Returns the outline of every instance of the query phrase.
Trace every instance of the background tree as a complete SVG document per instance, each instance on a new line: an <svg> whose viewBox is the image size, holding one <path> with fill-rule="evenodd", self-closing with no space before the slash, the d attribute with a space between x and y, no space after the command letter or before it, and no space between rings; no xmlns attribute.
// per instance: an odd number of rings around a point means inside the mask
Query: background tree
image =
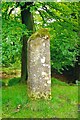
<svg viewBox="0 0 80 120"><path fill-rule="evenodd" d="M22 36L22 46L23 44L22 49L22 55L21 60L22 58L21 62L22 60L21 69L21 81L24 82L27 78L27 41L30 35L32 34L33 30L33 26L34 22L33 24L34 19L33 21L33 16L30 10L30 8L33 3L34 2L25 2L27 3L20 4L21 12L22 24L25 24L27 29L29 32L29 34L27 36L25 35Z"/></svg>
<svg viewBox="0 0 80 120"><path fill-rule="evenodd" d="M31 31L33 31L33 26L35 26L35 30L37 30L41 28L42 27L47 27L49 30L51 38L51 63L52 69L54 69L58 71L59 72L63 71L71 66L75 66L75 63L78 61L77 56L79 56L79 49L80 51L79 44L79 35L78 37L79 29L78 21L79 9L79 4L75 2L69 3L71 2L63 2L61 3L53 2L11 2L13 3L8 2L2 2L2 13L3 23L5 24L2 24L3 28L3 43L2 41L3 47L3 65L12 65L15 63L16 63L20 62L20 58L21 52L22 54L22 73L21 71L22 80L23 82L26 78L27 74L27 62L26 58L27 54L26 49L27 45L27 40L32 33ZM21 46L22 47L22 53L21 51ZM13 11L17 11L16 13ZM20 39L22 39L21 41L20 43Z"/></svg>

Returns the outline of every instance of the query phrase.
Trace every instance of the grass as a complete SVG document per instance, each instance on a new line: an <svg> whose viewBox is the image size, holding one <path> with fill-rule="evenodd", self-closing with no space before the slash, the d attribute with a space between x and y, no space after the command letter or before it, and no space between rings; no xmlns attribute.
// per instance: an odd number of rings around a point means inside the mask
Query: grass
<svg viewBox="0 0 80 120"><path fill-rule="evenodd" d="M77 108L78 102L78 86L74 85L75 86L70 86L67 84L63 82L58 81L58 80L53 78L52 81L52 99L50 100L42 100L44 99L36 100L30 100L27 95L27 85L25 84L21 84L19 83L12 86L6 86L2 87L2 117L5 118L77 118L78 116L77 112L78 110L78 106Z"/></svg>

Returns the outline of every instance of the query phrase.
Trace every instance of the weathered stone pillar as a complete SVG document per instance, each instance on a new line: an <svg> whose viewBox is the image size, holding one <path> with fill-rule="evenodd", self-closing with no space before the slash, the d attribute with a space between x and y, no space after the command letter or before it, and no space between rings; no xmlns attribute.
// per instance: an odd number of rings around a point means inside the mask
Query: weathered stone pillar
<svg viewBox="0 0 80 120"><path fill-rule="evenodd" d="M28 95L33 98L43 98L47 99L51 97L51 75L50 60L50 39L49 34L47 29L42 29L32 35L29 39L28 42L28 46L27 53L28 51L27 61L28 67L27 65L28 73L28 79L27 83L28 87Z"/></svg>

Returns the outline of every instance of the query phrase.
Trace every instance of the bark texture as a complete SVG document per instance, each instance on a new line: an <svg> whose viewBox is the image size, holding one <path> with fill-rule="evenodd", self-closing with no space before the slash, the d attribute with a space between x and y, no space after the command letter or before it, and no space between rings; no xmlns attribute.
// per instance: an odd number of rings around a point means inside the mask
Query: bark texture
<svg viewBox="0 0 80 120"><path fill-rule="evenodd" d="M30 2L25 2L24 6L21 6L21 12L22 24L25 24L26 25L26 29L30 31L34 31L33 30L33 24L34 24L32 12L31 14L30 10L30 6L34 3ZM26 79L27 81L27 41L29 37L31 34L31 32L30 32L29 36L27 36L23 35L22 40L22 49L21 62L21 82L25 82Z"/></svg>

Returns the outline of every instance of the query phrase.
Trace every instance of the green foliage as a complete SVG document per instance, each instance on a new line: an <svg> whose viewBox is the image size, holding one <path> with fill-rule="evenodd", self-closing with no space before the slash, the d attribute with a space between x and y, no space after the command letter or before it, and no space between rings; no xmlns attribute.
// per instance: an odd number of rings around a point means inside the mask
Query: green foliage
<svg viewBox="0 0 80 120"><path fill-rule="evenodd" d="M2 57L3 55L2 60L3 65L8 65L9 66L14 63L18 61L19 60L20 60L21 53L21 49L22 45L21 47L21 41L20 41L22 34L22 32L24 28L24 26L22 26L22 24L18 21L14 21L12 20L8 21L3 19L3 23L5 24L2 24L3 33L2 34L2 41L3 39L2 44Z"/></svg>
<svg viewBox="0 0 80 120"><path fill-rule="evenodd" d="M77 56L79 56L80 52L80 45L78 33L79 33L78 17L79 15L79 3L75 2L69 3L71 2L34 2L33 5L30 6L30 11L33 13L35 30L37 30L41 28L48 28L50 32L51 46L51 62L52 68L57 70L60 72L69 66L74 66L77 60ZM24 6L25 3L23 2L18 3L20 4L13 2L3 2L2 5L2 18L3 22L2 27L3 31L2 36L3 41L2 42L2 48L3 46L2 55L2 60L3 66L9 66L15 63L20 63L21 55L21 50L22 44L20 40L22 35L24 34L28 36L29 34L29 30L28 32L25 26L26 25L22 25L21 20L21 13L20 6ZM12 8L14 8L12 13L11 10ZM15 14L14 10L18 11ZM26 8L27 9L28 5ZM11 15L10 13L11 11Z"/></svg>
<svg viewBox="0 0 80 120"><path fill-rule="evenodd" d="M58 72L60 72L69 66L74 66L77 60L77 55L78 57L80 49L79 45L80 44L79 41L78 31L79 33L78 25L78 21L79 7L77 3L48 3L48 5L49 5L51 9L50 10L52 14L52 12L54 13L54 17L51 19L54 21L52 21L47 24L45 24L49 27L51 36L51 62L52 68L58 70ZM55 7L56 5L56 9Z"/></svg>
<svg viewBox="0 0 80 120"><path fill-rule="evenodd" d="M59 72L63 71L65 67L67 70L68 66L74 66L77 60L77 56L79 56L80 52L79 53L80 49L79 45L80 45L78 33L79 33L78 17L79 15L79 4L77 3L73 3L67 2L69 3L62 2L64 3L48 2L44 3L36 3L35 6L38 4L38 8L36 7L37 11L34 15L37 17L35 18L34 19L36 24L36 29L38 29L42 26L48 28L50 33L51 45L51 64L52 68L57 70ZM34 9L33 10L34 12Z"/></svg>
<svg viewBox="0 0 80 120"><path fill-rule="evenodd" d="M57 28L55 27L55 23L54 25L55 29L59 29L59 31L56 30L53 30L54 33L53 34L51 37L51 55L52 67L58 70L58 71L63 70L63 69L68 67L69 66L74 66L74 65L77 60L76 59L76 55L77 57L79 53L78 48L78 37L76 32L71 32L68 28L66 29L62 29L63 26L57 26ZM57 31L57 33L55 32Z"/></svg>
<svg viewBox="0 0 80 120"><path fill-rule="evenodd" d="M13 10L14 12L11 14L10 15L8 14L13 7L15 8L16 6L16 4L12 2L13 3L7 3L3 2L2 5L2 24L3 22L2 27L2 31L3 29L2 36L2 60L3 66L9 66L15 63L15 62L17 63L19 62L20 64L21 58L21 53L22 43L21 38L24 34L27 35L28 35L28 33L26 29L26 26L21 23L21 21L20 16L21 18L19 11L21 10L19 9L18 8L18 12L14 14L15 11L16 10Z"/></svg>

